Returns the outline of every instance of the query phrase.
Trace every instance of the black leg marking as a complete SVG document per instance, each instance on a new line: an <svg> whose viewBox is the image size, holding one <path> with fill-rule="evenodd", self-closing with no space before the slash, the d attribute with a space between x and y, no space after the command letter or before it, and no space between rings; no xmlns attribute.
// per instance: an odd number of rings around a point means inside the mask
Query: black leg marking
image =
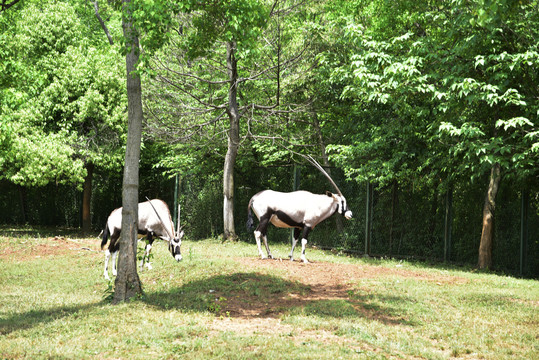
<svg viewBox="0 0 539 360"><path fill-rule="evenodd" d="M307 239L308 235L312 229L310 227L306 226L303 228L302 239Z"/></svg>
<svg viewBox="0 0 539 360"><path fill-rule="evenodd" d="M301 257L304 262L308 262L305 257L305 251L307 240L307 239L309 232L310 234L311 228L307 226L303 229L302 240L302 252Z"/></svg>
<svg viewBox="0 0 539 360"><path fill-rule="evenodd" d="M267 232L268 224L269 226L269 221L272 215L274 215L270 212L267 212L267 213L260 217L258 227L257 225L256 231L259 231L263 237L264 236L265 236Z"/></svg>

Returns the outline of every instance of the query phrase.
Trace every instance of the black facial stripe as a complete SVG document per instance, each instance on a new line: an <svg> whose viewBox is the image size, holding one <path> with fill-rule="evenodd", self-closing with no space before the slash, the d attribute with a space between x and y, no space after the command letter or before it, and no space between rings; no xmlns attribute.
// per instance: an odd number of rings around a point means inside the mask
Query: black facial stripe
<svg viewBox="0 0 539 360"><path fill-rule="evenodd" d="M173 242L170 242L169 244L172 255L181 254L181 244L173 244Z"/></svg>

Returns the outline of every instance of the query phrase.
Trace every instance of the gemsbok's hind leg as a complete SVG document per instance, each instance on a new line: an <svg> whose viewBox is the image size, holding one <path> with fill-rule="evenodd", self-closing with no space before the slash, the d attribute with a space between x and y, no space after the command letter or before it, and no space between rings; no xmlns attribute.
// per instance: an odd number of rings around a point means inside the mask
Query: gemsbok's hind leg
<svg viewBox="0 0 539 360"><path fill-rule="evenodd" d="M267 257L263 254L261 244L261 238L264 237L264 241L266 244L266 236L263 236L261 232L257 230L255 230L254 234L256 241L257 246L259 255L260 255L261 259L266 259Z"/></svg>
<svg viewBox="0 0 539 360"><path fill-rule="evenodd" d="M290 256L289 254L290 261L293 261L293 253L299 239L300 233L301 233L301 229L299 228L294 228L294 236L291 249Z"/></svg>
<svg viewBox="0 0 539 360"><path fill-rule="evenodd" d="M260 218L260 220L259 224L254 232L254 234L256 241L259 254L262 260L268 258L263 254L261 246L261 238L265 239L264 240L264 242L268 255L268 257L273 258L270 253L269 248L267 244L267 236L266 238L267 229L271 215L267 214Z"/></svg>

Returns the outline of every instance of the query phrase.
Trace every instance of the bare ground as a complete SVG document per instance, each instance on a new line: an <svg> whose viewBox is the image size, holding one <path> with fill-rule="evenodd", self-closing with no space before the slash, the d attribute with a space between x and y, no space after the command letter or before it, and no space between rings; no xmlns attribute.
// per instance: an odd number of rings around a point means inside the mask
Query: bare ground
<svg viewBox="0 0 539 360"><path fill-rule="evenodd" d="M262 302L257 300L253 295L251 300L248 295L243 293L239 296L228 296L220 312L222 316L214 319L213 330L218 331L232 331L236 333L246 333L289 334L294 333L294 328L290 325L281 323L281 315L292 308L301 308L312 303L328 301L341 300L351 304L359 316L396 325L405 323L404 319L364 307L350 296L361 282L370 279L386 277L413 278L420 281L434 282L439 285L450 284L466 284L468 279L453 276L433 275L422 272L397 267L392 268L370 265L339 264L324 262L313 262L306 264L297 261L291 262L287 260L262 260L258 258L241 258L234 259L245 268L265 274L275 273L277 269L284 270L288 280L297 283L304 291L291 291L285 295L277 294ZM312 333L303 331L301 336L313 337L320 341L327 341L333 343L345 340L328 331L317 330ZM367 293L371 290L366 287L360 290Z"/></svg>

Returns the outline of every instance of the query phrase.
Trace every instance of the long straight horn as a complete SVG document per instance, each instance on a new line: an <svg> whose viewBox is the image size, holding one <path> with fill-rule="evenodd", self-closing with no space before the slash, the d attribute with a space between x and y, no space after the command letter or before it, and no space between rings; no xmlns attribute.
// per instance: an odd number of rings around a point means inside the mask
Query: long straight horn
<svg viewBox="0 0 539 360"><path fill-rule="evenodd" d="M311 155L307 155L309 156L304 156L309 162L315 166L318 170L324 174L327 179L328 179L335 189L340 196L343 196L340 190L336 184L326 171L323 168Z"/></svg>
<svg viewBox="0 0 539 360"><path fill-rule="evenodd" d="M179 236L180 230L181 229L180 224L180 214L181 206L178 202L178 206L177 223L177 227L176 236Z"/></svg>
<svg viewBox="0 0 539 360"><path fill-rule="evenodd" d="M170 239L174 239L173 234L171 234L170 235L169 230L166 226L155 208L151 201L147 196L146 198L147 200L150 204L158 218L168 235L169 235ZM173 227L172 230L173 231L174 231Z"/></svg>

